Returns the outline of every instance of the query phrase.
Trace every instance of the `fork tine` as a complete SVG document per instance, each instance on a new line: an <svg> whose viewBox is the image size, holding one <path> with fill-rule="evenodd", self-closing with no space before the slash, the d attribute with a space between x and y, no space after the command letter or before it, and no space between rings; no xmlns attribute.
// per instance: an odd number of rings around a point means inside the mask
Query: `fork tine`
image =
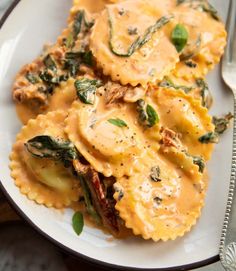
<svg viewBox="0 0 236 271"><path fill-rule="evenodd" d="M227 63L232 63L234 60L236 63L236 0L230 0L229 10L228 15L227 23L228 41L225 54L224 56L224 60L223 61Z"/></svg>

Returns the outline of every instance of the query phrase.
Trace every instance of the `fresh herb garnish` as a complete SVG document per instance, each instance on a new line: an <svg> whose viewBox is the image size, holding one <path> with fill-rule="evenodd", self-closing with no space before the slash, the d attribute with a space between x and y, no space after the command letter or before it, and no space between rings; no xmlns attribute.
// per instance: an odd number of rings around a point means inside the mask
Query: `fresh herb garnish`
<svg viewBox="0 0 236 271"><path fill-rule="evenodd" d="M202 98L202 105L207 108L211 108L210 107L212 104L212 96L209 89L208 85L205 80L204 80L200 78L196 79L196 81L197 86L200 88L200 94Z"/></svg>
<svg viewBox="0 0 236 271"><path fill-rule="evenodd" d="M218 143L219 139L219 137L218 133L214 132L209 132L199 138L199 142L203 143L201 144L217 143Z"/></svg>
<svg viewBox="0 0 236 271"><path fill-rule="evenodd" d="M230 113L229 113L223 117L215 117L214 115L213 119L213 123L215 126L215 132L219 134L220 135L224 133L228 128L230 124L230 120L233 119L233 115Z"/></svg>
<svg viewBox="0 0 236 271"><path fill-rule="evenodd" d="M73 228L77 235L80 235L82 233L84 225L84 221L83 214L79 212L77 212L73 215L72 222Z"/></svg>
<svg viewBox="0 0 236 271"><path fill-rule="evenodd" d="M199 168L199 172L203 173L205 168L205 162L203 158L199 156L192 156L193 160L193 163L197 165Z"/></svg>
<svg viewBox="0 0 236 271"><path fill-rule="evenodd" d="M51 71L55 72L57 71L57 67L55 62L51 56L50 55L49 53L43 60L43 62L47 69L51 70Z"/></svg>
<svg viewBox="0 0 236 271"><path fill-rule="evenodd" d="M159 117L157 113L154 108L150 105L148 104L146 105L145 101L142 99L141 99L137 101L137 110L139 114L139 121L141 124L146 126L150 128L157 124L159 121Z"/></svg>
<svg viewBox="0 0 236 271"><path fill-rule="evenodd" d="M108 22L110 30L109 33L109 45L111 52L117 56L124 57L130 57L133 53L139 49L149 41L152 37L154 33L168 23L174 17L172 16L164 16L159 19L155 24L147 28L143 35L138 37L137 38L130 46L127 51L128 52L120 52L115 49L113 43L114 30L113 23L109 10L107 8L108 14Z"/></svg>
<svg viewBox="0 0 236 271"><path fill-rule="evenodd" d="M86 104L94 104L95 99L95 95L97 88L101 86L102 84L103 83L99 80L92 79L94 80L92 80L87 78L83 78L75 81L75 87L77 91L77 95L81 101L82 102Z"/></svg>
<svg viewBox="0 0 236 271"><path fill-rule="evenodd" d="M171 78L165 77L164 78L159 84L160 87L167 88L172 88L178 90L183 90L186 94L193 90L193 87L189 87L182 85L177 85L172 82L173 81L169 79Z"/></svg>
<svg viewBox="0 0 236 271"><path fill-rule="evenodd" d="M149 127L153 127L158 121L159 123L159 117L158 115L152 106L148 104L146 108L147 115L148 117L147 122L148 120L148 125Z"/></svg>
<svg viewBox="0 0 236 271"><path fill-rule="evenodd" d="M155 166L151 168L150 179L154 182L161 182L160 173L160 168L159 166Z"/></svg>
<svg viewBox="0 0 236 271"><path fill-rule="evenodd" d="M33 84L35 84L39 82L39 80L38 76L33 74L34 73L28 72L27 72L25 76L28 81Z"/></svg>
<svg viewBox="0 0 236 271"><path fill-rule="evenodd" d="M173 43L175 46L177 51L180 52L181 52L187 43L188 39L188 33L184 25L178 24L177 24L172 32L171 38Z"/></svg>
<svg viewBox="0 0 236 271"><path fill-rule="evenodd" d="M38 158L48 158L56 161L60 161L63 162L64 166L67 167L71 166L72 160L79 158L79 154L75 147L71 142L54 138L50 136L44 135L41 136L37 136L31 139L25 143L25 146L29 153Z"/></svg>
<svg viewBox="0 0 236 271"><path fill-rule="evenodd" d="M128 127L128 125L122 120L118 118L116 119L109 119L108 122L118 127Z"/></svg>

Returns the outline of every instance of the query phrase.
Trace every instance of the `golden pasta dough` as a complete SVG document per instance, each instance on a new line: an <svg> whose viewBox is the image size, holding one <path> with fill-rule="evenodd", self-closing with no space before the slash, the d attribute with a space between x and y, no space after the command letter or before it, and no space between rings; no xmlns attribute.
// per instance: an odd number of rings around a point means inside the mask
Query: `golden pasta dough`
<svg viewBox="0 0 236 271"><path fill-rule="evenodd" d="M34 120L30 120L27 125L23 127L21 131L17 136L16 144L14 144L10 159L11 176L14 178L15 184L19 187L21 192L26 195L29 199L33 200L39 204L43 204L49 207L62 208L68 206L73 202L78 201L79 197L81 194L79 181L71 174L69 170L64 167L62 163L49 160L45 158L38 158L31 155L26 148L25 143L36 136L45 135L50 136L64 140L68 140L64 132L64 121L67 115L64 111L56 111L45 115L40 115Z"/></svg>

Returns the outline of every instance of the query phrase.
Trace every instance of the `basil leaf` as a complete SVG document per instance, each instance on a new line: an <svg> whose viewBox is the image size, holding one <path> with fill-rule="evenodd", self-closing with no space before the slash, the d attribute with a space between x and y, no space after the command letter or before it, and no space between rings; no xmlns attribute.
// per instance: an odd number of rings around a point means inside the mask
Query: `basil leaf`
<svg viewBox="0 0 236 271"><path fill-rule="evenodd" d="M65 167L71 166L72 160L79 158L79 154L77 150L74 145L70 142L69 141L61 140L55 138L47 135L40 135L42 136L37 136L29 140L25 144L26 149L30 153L35 157L40 158L46 158L54 160L63 162Z"/></svg>
<svg viewBox="0 0 236 271"><path fill-rule="evenodd" d="M66 39L65 42L65 46L68 48L73 48L75 41L72 33L70 33Z"/></svg>
<svg viewBox="0 0 236 271"><path fill-rule="evenodd" d="M109 119L108 122L116 126L121 127L128 127L128 125L122 120L118 118L116 119Z"/></svg>
<svg viewBox="0 0 236 271"><path fill-rule="evenodd" d="M172 16L164 16L157 20L155 24L147 28L143 36L138 36L128 49L127 52L119 52L115 49L113 44L114 28L112 19L109 11L107 8L108 14L108 22L110 30L109 31L109 46L112 53L118 56L123 57L129 57L134 54L133 53L139 49L149 41L152 37L155 32L160 29L165 25L170 22L170 20L174 17Z"/></svg>
<svg viewBox="0 0 236 271"><path fill-rule="evenodd" d="M47 69L52 70L54 72L58 71L57 70L57 67L55 62L52 57L48 54L43 60L43 62Z"/></svg>
<svg viewBox="0 0 236 271"><path fill-rule="evenodd" d="M149 125L147 126L152 127L159 122L159 117L158 115L152 106L148 104L146 108L146 110L148 117L148 121Z"/></svg>
<svg viewBox="0 0 236 271"><path fill-rule="evenodd" d="M199 142L203 143L201 144L217 143L218 143L219 139L219 137L217 133L213 132L210 132L204 135L199 138Z"/></svg>
<svg viewBox="0 0 236 271"><path fill-rule="evenodd" d="M183 25L179 24L177 24L174 29L171 36L172 41L175 46L177 51L180 52L181 52L187 43L188 39L188 33L186 29Z"/></svg>
<svg viewBox="0 0 236 271"><path fill-rule="evenodd" d="M28 81L33 84L35 84L39 82L39 78L37 76L30 72L27 72L27 74L25 76Z"/></svg>
<svg viewBox="0 0 236 271"><path fill-rule="evenodd" d="M79 212L77 212L73 215L72 222L73 228L77 235L80 235L82 233L84 225L84 221L83 214Z"/></svg>
<svg viewBox="0 0 236 271"><path fill-rule="evenodd" d="M76 82L75 83L75 87L77 91L77 95L81 101L82 102L86 104L94 104L95 100L95 97L96 89L102 85L102 82L99 80L93 80L85 78L74 81Z"/></svg>

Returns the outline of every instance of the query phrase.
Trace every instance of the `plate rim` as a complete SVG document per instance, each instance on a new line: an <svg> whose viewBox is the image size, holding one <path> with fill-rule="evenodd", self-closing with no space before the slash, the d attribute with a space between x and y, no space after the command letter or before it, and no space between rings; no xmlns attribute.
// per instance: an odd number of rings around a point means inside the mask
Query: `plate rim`
<svg viewBox="0 0 236 271"><path fill-rule="evenodd" d="M6 189L0 179L0 188L7 200L11 207L16 211L18 215L22 218L34 229L40 234L52 243L65 252L75 257L80 258L94 265L100 265L106 269L115 268L116 270L127 271L127 270L132 271L143 271L147 270L156 271L185 271L195 269L209 265L215 263L219 261L219 255L216 255L207 259L189 264L178 266L163 268L141 268L125 266L120 265L112 264L92 258L74 250L66 246L53 238L48 234L38 227L21 209L15 202ZM7 20L15 8L22 0L14 0L10 7L6 11L0 20L0 31Z"/></svg>

